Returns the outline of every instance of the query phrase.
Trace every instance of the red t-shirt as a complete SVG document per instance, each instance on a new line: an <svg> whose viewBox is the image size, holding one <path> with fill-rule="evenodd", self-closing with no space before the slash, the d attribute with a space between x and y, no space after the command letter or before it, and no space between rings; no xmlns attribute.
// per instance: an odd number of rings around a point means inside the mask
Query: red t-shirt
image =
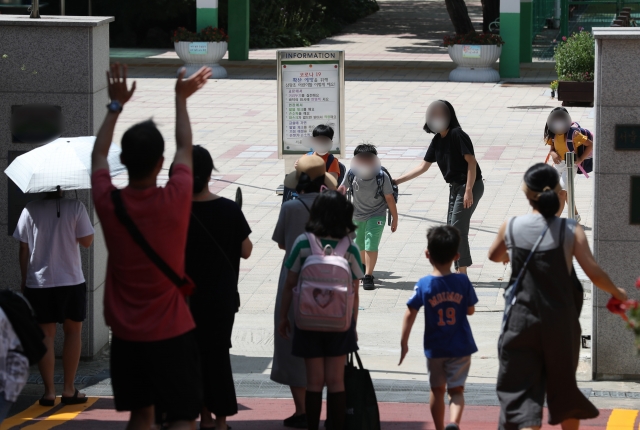
<svg viewBox="0 0 640 430"><path fill-rule="evenodd" d="M148 342L173 338L194 329L195 325L189 309L180 291L152 262L134 241L115 215L110 193L114 190L108 169L102 169L92 174L92 190L95 208L100 220L109 254L104 299L104 310L106 322L116 337L128 341ZM178 275L185 276L185 251L191 204L193 178L191 170L184 164L176 164L171 178L164 188L154 187L139 191L128 187L122 190L122 199L128 213L152 248Z"/></svg>

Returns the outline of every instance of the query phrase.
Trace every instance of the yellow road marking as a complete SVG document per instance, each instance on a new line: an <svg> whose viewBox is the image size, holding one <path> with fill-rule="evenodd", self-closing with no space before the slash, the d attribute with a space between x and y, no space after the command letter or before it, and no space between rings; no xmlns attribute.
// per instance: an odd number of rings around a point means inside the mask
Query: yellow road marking
<svg viewBox="0 0 640 430"><path fill-rule="evenodd" d="M634 430L634 427L638 412L637 410L614 409L611 414L608 420L606 430Z"/></svg>
<svg viewBox="0 0 640 430"><path fill-rule="evenodd" d="M0 425L0 430L8 430L13 427L18 426L24 424L28 421L32 420L46 413L52 409L51 407L40 406L38 400L34 404L22 412L6 419ZM55 405L58 405L60 403L60 399L58 396L55 400Z"/></svg>
<svg viewBox="0 0 640 430"><path fill-rule="evenodd" d="M89 397L87 403L76 405L66 405L55 413L34 424L23 427L23 429L36 430L48 430L52 428L63 424L77 417L82 412L94 404L98 399L98 397Z"/></svg>

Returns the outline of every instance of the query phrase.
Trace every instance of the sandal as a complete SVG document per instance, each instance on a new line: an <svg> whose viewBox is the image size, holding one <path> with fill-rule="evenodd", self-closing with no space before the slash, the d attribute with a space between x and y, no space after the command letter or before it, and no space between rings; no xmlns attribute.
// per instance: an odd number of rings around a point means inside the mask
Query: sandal
<svg viewBox="0 0 640 430"><path fill-rule="evenodd" d="M53 407L55 404L55 398L53 399L45 399L44 396L44 394L40 400L39 398L39 404L40 406L49 407Z"/></svg>
<svg viewBox="0 0 640 430"><path fill-rule="evenodd" d="M86 396L82 397L78 397L79 392L76 388L73 397L69 397L61 396L61 403L68 405L84 404L88 401L88 397Z"/></svg>

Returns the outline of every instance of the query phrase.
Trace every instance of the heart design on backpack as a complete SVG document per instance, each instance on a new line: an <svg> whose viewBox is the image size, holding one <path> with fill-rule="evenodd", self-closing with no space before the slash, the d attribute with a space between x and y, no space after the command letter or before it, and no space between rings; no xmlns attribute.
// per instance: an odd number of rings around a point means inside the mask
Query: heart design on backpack
<svg viewBox="0 0 640 430"><path fill-rule="evenodd" d="M330 304L333 299L333 291L320 289L321 288L315 288L313 291L313 297L316 302L320 307L324 309Z"/></svg>

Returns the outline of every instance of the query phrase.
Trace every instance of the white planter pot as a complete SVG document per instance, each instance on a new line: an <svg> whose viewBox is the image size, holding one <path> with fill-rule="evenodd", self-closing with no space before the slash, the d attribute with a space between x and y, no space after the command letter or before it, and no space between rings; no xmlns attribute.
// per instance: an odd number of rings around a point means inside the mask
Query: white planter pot
<svg viewBox="0 0 640 430"><path fill-rule="evenodd" d="M497 82L501 79L497 70L493 69L492 65L497 61L501 54L502 47L495 45L473 45L480 47L479 56L477 52L473 53L469 52L465 53L463 47L466 45L454 45L448 47L448 52L452 60L458 67L449 73L449 80L457 82Z"/></svg>
<svg viewBox="0 0 640 430"><path fill-rule="evenodd" d="M203 66L209 66L212 70L212 79L227 78L227 72L219 63L227 51L228 46L227 42L174 42L175 50L180 59L185 62L185 67L187 70L186 76L190 76Z"/></svg>

